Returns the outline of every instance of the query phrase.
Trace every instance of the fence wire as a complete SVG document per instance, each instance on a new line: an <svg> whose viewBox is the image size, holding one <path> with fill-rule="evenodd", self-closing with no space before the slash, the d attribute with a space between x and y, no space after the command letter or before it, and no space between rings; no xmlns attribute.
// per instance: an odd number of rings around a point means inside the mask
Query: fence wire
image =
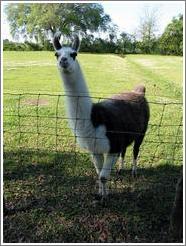
<svg viewBox="0 0 186 246"><path fill-rule="evenodd" d="M69 128L68 123L69 118L65 114L65 98L70 95L64 95L25 93L15 94L17 93L4 93L4 164L5 170L9 171L13 166L18 167L30 164L36 165L39 163L53 163L55 166L68 167L72 175L80 174L85 176L88 171L95 177L95 170L88 152L79 148L77 141L77 137L82 137L77 135L76 130L74 135ZM183 145L182 130L182 102L168 99L156 100L149 101L150 113L150 120L145 138L140 149L138 161L138 167L143 173L145 168L151 168L160 165L182 165L182 149ZM128 149L125 158L125 169L131 169L132 157L132 144ZM123 186L117 184L118 181L122 181L122 178L116 175L114 181L111 179L111 185L113 189L122 190ZM79 118L77 116L73 119L69 119L75 121L75 131L79 121L87 121L88 119ZM98 97L90 97L96 103L108 98ZM54 176L62 175L63 171L56 169ZM129 134L132 132L113 132L119 135L125 133ZM93 141L92 136L88 135L83 137ZM77 101L77 108L76 113L78 110L78 101L85 96L81 95ZM112 173L117 171L117 164L113 168ZM94 138L99 141L99 135ZM27 173L22 174L26 177ZM132 133L133 134L141 134L139 133Z"/></svg>
<svg viewBox="0 0 186 246"><path fill-rule="evenodd" d="M80 153L85 154L86 152L79 148L77 144L77 138L82 136L73 135L69 129L68 122L68 118L65 113L64 99L69 95L38 94L28 93L22 93L18 94L14 93L4 93L4 146L5 160L8 158L7 153L12 152L30 151L36 154L42 151L47 151L58 154L61 153L71 154L76 156L76 153ZM139 156L139 163L142 167L160 163L178 164L182 163L182 147L183 143L182 132L182 102L172 101L170 99L156 100L158 99L149 102L150 112L150 120L145 138L143 142ZM131 162L131 148L130 146L126 156L127 162ZM99 102L107 98L99 97L92 97L91 99L96 102ZM89 119L80 119L76 118L70 120L75 120L75 128L78 121L85 121ZM122 132L115 132L119 135L124 133ZM93 138L89 136L85 136L85 138ZM99 140L99 135L95 137Z"/></svg>

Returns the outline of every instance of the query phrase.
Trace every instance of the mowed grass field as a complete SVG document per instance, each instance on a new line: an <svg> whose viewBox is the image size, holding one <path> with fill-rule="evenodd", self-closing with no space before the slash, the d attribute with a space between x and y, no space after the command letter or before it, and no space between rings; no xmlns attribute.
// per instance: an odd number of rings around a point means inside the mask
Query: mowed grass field
<svg viewBox="0 0 186 246"><path fill-rule="evenodd" d="M119 176L116 171L117 165L113 170L109 184L111 193L104 205L94 201L95 187L97 176L88 154L76 146L76 140L69 130L65 113L64 102L65 95L56 66L56 61L53 52L3 52L4 120L4 191L5 203L8 211L4 218L4 242L44 242L56 243L71 242L134 242L138 243L163 242L173 242L177 240L172 238L169 232L169 220L175 193L175 185L182 169L182 88L183 82L182 73L183 69L181 57L150 55L128 55L124 58L114 55L80 54L78 58L82 67L91 95L94 101L102 100L115 93L133 89L136 84L144 84L146 88L146 96L149 102L151 114L148 130L140 152L137 178L132 180L131 173L132 156L130 147L126 156L126 170Z"/></svg>

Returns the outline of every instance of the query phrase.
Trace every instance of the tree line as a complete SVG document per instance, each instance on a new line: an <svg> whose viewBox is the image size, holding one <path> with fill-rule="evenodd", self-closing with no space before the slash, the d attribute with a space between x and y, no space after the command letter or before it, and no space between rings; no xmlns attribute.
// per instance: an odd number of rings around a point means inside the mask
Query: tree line
<svg viewBox="0 0 186 246"><path fill-rule="evenodd" d="M171 22L166 27L162 35L159 36L155 35L157 18L154 12L145 11L138 28L138 34L132 35L125 32L119 33L116 25L112 23L110 16L105 13L101 4L95 3L48 3L44 4L18 3L7 4L5 11L10 27L11 35L15 38L23 37L25 41L23 43L17 42L12 42L8 40L4 40L3 45L3 50L53 50L51 40L55 32L59 30L66 36L68 41L71 32L78 32L80 35L82 40L80 52L103 53L113 53L122 55L127 54L153 54L176 55L183 55L183 14L173 18ZM99 35L99 33L107 33L104 38Z"/></svg>

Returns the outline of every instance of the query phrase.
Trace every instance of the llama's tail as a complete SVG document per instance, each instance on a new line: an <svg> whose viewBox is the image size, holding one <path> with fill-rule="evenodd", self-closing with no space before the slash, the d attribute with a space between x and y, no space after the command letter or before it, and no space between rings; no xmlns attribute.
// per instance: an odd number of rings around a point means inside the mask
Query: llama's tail
<svg viewBox="0 0 186 246"><path fill-rule="evenodd" d="M138 93L144 95L145 95L146 89L144 85L137 85L134 89L133 91L136 93Z"/></svg>

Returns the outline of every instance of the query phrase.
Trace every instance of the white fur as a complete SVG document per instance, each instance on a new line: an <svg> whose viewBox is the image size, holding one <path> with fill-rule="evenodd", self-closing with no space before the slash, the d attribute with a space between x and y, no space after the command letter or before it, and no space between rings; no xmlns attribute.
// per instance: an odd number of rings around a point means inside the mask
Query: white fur
<svg viewBox="0 0 186 246"><path fill-rule="evenodd" d="M88 92L84 78L79 65L77 61L75 61L73 73L65 73L61 68L60 70L64 84L65 89L68 95L65 98L65 100L69 122L70 127L74 134L77 139L79 146L93 153L105 153L109 152L110 147L108 138L106 136L106 129L103 125L96 128L93 126L90 118L91 116L92 102Z"/></svg>
<svg viewBox="0 0 186 246"><path fill-rule="evenodd" d="M78 144L83 148L86 149L92 153L93 158L96 171L99 176L99 192L104 198L107 192L104 180L108 178L110 174L112 166L113 166L117 159L117 155L112 154L108 154L110 149L110 145L109 140L106 135L106 128L103 124L96 128L92 125L91 119L92 101L89 95L85 80L78 62L76 58L75 61L70 55L74 50L69 47L63 47L59 50L57 50L58 56L58 66L65 90L67 94L65 102L66 105L69 122L70 127L74 134L77 139ZM63 57L67 58L68 66L67 68L63 68L60 63L61 58ZM59 34L56 35L59 37Z"/></svg>
<svg viewBox="0 0 186 246"><path fill-rule="evenodd" d="M137 164L137 160L133 158L132 169L132 175L133 177L137 175L137 169L136 168Z"/></svg>
<svg viewBox="0 0 186 246"><path fill-rule="evenodd" d="M119 171L124 170L125 162L125 161L123 157L120 157L119 166Z"/></svg>

